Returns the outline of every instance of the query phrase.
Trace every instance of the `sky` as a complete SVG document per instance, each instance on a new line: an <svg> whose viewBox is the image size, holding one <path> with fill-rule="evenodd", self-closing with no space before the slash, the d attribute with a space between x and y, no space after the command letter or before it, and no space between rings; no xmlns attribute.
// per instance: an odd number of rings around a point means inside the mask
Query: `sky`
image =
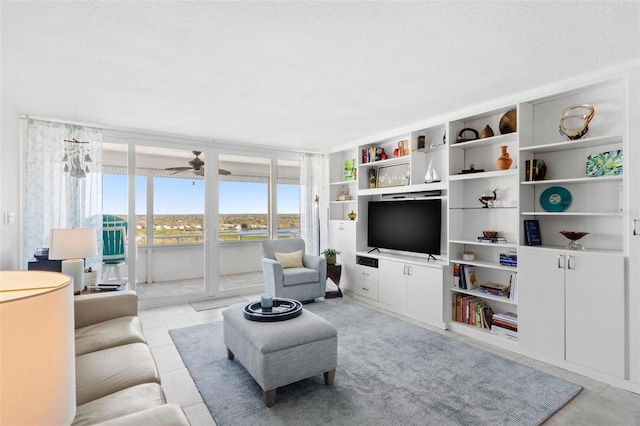
<svg viewBox="0 0 640 426"><path fill-rule="evenodd" d="M204 180L197 180L166 178L155 178L154 185L154 214L204 214ZM267 184L223 181L220 184L220 214L251 213L266 214L268 205L267 201ZM127 214L127 176L119 175L103 174L103 210L105 214ZM295 185L278 185L278 213L299 213L299 187ZM136 214L146 214L146 177L136 177Z"/></svg>

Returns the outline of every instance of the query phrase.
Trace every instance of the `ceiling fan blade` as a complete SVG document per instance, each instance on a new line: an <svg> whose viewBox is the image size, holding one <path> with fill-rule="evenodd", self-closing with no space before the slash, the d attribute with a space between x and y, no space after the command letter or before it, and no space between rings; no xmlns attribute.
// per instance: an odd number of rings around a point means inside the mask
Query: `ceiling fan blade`
<svg viewBox="0 0 640 426"><path fill-rule="evenodd" d="M230 175L231 173L232 172L223 169L219 169L218 171L219 175Z"/></svg>
<svg viewBox="0 0 640 426"><path fill-rule="evenodd" d="M169 168L165 168L165 170L172 171L183 171L190 170L193 168L189 167L171 167Z"/></svg>

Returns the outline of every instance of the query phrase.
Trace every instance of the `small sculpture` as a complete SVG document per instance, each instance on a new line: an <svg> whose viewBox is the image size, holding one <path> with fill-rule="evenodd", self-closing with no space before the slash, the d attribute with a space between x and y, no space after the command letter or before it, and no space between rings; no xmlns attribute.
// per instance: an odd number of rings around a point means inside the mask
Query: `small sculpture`
<svg viewBox="0 0 640 426"><path fill-rule="evenodd" d="M433 167L432 164L433 160L431 159L428 166L427 171L425 175L425 183L429 183L440 182L440 179L436 171Z"/></svg>
<svg viewBox="0 0 640 426"><path fill-rule="evenodd" d="M579 105L573 105L566 108L562 113L559 125L559 133L569 140L577 140L583 138L588 132L588 126L595 113L594 107L589 104L583 104ZM584 114L571 113L575 110L583 110Z"/></svg>
<svg viewBox="0 0 640 426"><path fill-rule="evenodd" d="M497 197L497 192L500 188L495 188L497 189L484 191L479 199L479 201L483 204L483 208L485 208L494 207L496 203Z"/></svg>

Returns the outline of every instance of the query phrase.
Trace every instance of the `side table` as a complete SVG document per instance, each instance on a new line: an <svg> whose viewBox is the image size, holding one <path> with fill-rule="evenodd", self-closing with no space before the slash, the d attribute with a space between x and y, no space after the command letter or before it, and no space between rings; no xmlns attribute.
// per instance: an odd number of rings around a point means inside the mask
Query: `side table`
<svg viewBox="0 0 640 426"><path fill-rule="evenodd" d="M329 291L325 293L325 298L334 298L343 297L342 291L339 286L341 277L342 265L337 263L335 264L327 264L327 278L331 279L335 283L338 288L336 291Z"/></svg>

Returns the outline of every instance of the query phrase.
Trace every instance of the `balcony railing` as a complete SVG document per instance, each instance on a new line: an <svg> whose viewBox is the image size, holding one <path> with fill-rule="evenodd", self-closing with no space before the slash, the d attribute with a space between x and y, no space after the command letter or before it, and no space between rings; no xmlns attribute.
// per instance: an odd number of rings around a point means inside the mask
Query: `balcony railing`
<svg viewBox="0 0 640 426"><path fill-rule="evenodd" d="M264 240L268 239L268 232L265 228L264 230L220 230L218 240L221 243L235 241L251 241ZM187 233L172 235L157 235L153 236L153 245L174 244L178 244L201 243L205 241L204 232L189 232ZM279 239L301 237L300 229L279 229L277 234ZM138 245L147 245L147 240L146 236L138 236Z"/></svg>

